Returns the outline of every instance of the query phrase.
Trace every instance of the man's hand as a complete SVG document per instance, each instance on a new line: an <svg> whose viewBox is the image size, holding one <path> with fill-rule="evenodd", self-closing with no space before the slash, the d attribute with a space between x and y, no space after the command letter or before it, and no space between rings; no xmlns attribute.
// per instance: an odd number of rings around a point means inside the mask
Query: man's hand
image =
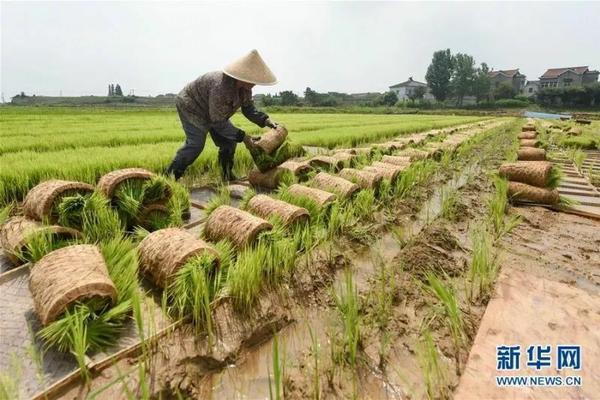
<svg viewBox="0 0 600 400"><path fill-rule="evenodd" d="M268 117L265 122L265 126L270 127L268 128L276 129L278 125L279 124L275 122L270 120Z"/></svg>

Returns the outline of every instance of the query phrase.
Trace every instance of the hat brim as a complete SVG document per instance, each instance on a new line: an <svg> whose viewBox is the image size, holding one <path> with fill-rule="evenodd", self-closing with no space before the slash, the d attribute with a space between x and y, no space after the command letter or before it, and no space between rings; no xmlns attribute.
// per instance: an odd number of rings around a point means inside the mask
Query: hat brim
<svg viewBox="0 0 600 400"><path fill-rule="evenodd" d="M243 78L232 73L227 71L225 68L222 72L226 75L237 80L244 82L262 86L271 86L277 84L278 82L276 79L272 81L268 82L264 81L258 81L247 78Z"/></svg>

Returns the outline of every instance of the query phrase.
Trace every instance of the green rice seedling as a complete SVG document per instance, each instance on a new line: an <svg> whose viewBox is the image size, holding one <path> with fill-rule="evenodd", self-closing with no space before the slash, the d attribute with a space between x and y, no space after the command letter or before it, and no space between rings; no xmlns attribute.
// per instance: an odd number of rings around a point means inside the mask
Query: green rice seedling
<svg viewBox="0 0 600 400"><path fill-rule="evenodd" d="M394 194L393 191L393 186L390 179L382 179L381 183L380 183L378 189L377 187L376 195L379 201L379 202L384 204L392 198Z"/></svg>
<svg viewBox="0 0 600 400"><path fill-rule="evenodd" d="M214 343L214 331L213 327L212 314L210 306L215 294L213 291L214 287L211 281L211 271L215 264L215 259L208 255L203 254L188 261L179 269L172 282L167 289L168 297L175 315L179 318L190 315L197 330L203 327L208 334L210 343Z"/></svg>
<svg viewBox="0 0 600 400"><path fill-rule="evenodd" d="M227 186L222 186L217 192L217 194L210 199L206 205L205 209L204 209L206 216L210 216L215 209L223 205L231 205L231 198L230 191Z"/></svg>
<svg viewBox="0 0 600 400"><path fill-rule="evenodd" d="M76 195L63 197L57 207L58 223L63 226L77 229L81 229L83 225L83 215L86 203L90 195L74 194Z"/></svg>
<svg viewBox="0 0 600 400"><path fill-rule="evenodd" d="M508 181L505 179L495 175L494 182L495 190L488 203L488 212L487 221L493 232L496 240L500 238L511 231L520 223L520 216L510 216L507 221L506 217L508 209Z"/></svg>
<svg viewBox="0 0 600 400"><path fill-rule="evenodd" d="M290 273L295 261L297 252L296 243L293 237L286 235L286 227L279 218L271 218L270 221L273 227L270 231L262 232L257 238L257 245L265 248L267 252L267 257L265 261L264 269L265 281L272 284L279 282L282 278Z"/></svg>
<svg viewBox="0 0 600 400"><path fill-rule="evenodd" d="M374 285L373 300L373 311L374 321L380 336L379 359L379 366L381 370L385 369L387 354L387 350L391 339L388 328L393 312L393 300L395 291L397 290L393 273L390 267L386 265L380 255L379 260L376 262L377 266L376 276Z"/></svg>
<svg viewBox="0 0 600 400"><path fill-rule="evenodd" d="M114 194L113 203L118 211L119 215L124 222L126 226L132 226L136 223L137 218L141 211L143 205L143 201L145 181L140 179L130 179L120 184Z"/></svg>
<svg viewBox="0 0 600 400"><path fill-rule="evenodd" d="M263 286L263 277L264 267L269 256L269 249L262 245L252 248L248 248L239 253L235 262L231 267L228 274L226 286L227 293L232 299L235 306L241 311L249 311L256 300Z"/></svg>
<svg viewBox="0 0 600 400"><path fill-rule="evenodd" d="M426 289L435 296L442 305L446 319L446 324L452 336L455 348L455 357L458 366L460 359L460 349L464 342L465 338L465 332L462 312L459 306L455 291L451 286L447 286L434 274L430 272L426 274Z"/></svg>
<svg viewBox="0 0 600 400"><path fill-rule="evenodd" d="M0 399L5 400L16 399L20 398L19 390L23 367L21 359L16 354L12 353L10 356L10 361L8 371L0 371Z"/></svg>
<svg viewBox="0 0 600 400"><path fill-rule="evenodd" d="M553 189L558 187L564 176L562 169L557 166L553 166L550 171L550 173L547 181L546 184L547 187Z"/></svg>
<svg viewBox="0 0 600 400"><path fill-rule="evenodd" d="M46 230L44 230L28 236L25 246L17 252L16 256L23 262L36 263L46 255L53 251L75 243L77 241L70 238L66 238L60 235L56 235Z"/></svg>
<svg viewBox="0 0 600 400"><path fill-rule="evenodd" d="M360 301L358 295L358 291L353 279L353 273L349 268L344 271L344 283L334 294L334 298L337 310L343 325L342 335L343 339L344 359L353 368L356 364L357 358L360 347L361 338Z"/></svg>
<svg viewBox="0 0 600 400"><path fill-rule="evenodd" d="M131 235L130 234L130 238L134 243L138 244L145 238L150 234L150 231L142 227L138 226L136 227L135 227Z"/></svg>
<svg viewBox="0 0 600 400"><path fill-rule="evenodd" d="M14 203L8 203L8 204L0 208L0 225L4 224L10 217L12 215L14 208L15 208Z"/></svg>
<svg viewBox="0 0 600 400"><path fill-rule="evenodd" d="M168 178L160 175L156 175L144 182L143 189L142 200L142 204L145 205L151 204L163 201L168 198L171 194L171 183Z"/></svg>
<svg viewBox="0 0 600 400"><path fill-rule="evenodd" d="M339 201L336 201L330 208L329 214L323 219L326 223L327 235L329 239L331 239L338 235L342 233L350 226L353 221L353 213L352 209L348 207L344 207Z"/></svg>
<svg viewBox="0 0 600 400"><path fill-rule="evenodd" d="M248 204L251 199L255 196L256 196L256 192L254 189L250 188L251 189L247 189L242 198L239 207L244 210L248 209Z"/></svg>
<svg viewBox="0 0 600 400"><path fill-rule="evenodd" d="M148 230L153 231L166 228L172 225L172 217L171 213L165 213L161 211L156 212L152 212L148 213L146 218L144 219L143 224ZM181 220L181 213L174 214L179 216Z"/></svg>
<svg viewBox="0 0 600 400"><path fill-rule="evenodd" d="M491 293L494 281L498 271L498 266L494 257L491 238L488 232L482 227L478 227L473 230L472 236L473 248L472 257L468 273L468 278L467 293L471 302L481 299L488 298Z"/></svg>
<svg viewBox="0 0 600 400"><path fill-rule="evenodd" d="M353 211L353 215L357 218L364 219L372 219L375 207L375 191L371 189L360 190L359 192L352 201L351 211Z"/></svg>
<svg viewBox="0 0 600 400"><path fill-rule="evenodd" d="M284 398L284 390L283 383L285 375L285 352L282 357L279 347L279 338L277 334L275 334L273 339L272 352L272 367L273 375L272 379L269 371L269 398L272 400L280 400Z"/></svg>
<svg viewBox="0 0 600 400"><path fill-rule="evenodd" d="M448 383L447 372L441 359L436 345L433 339L430 331L426 329L421 334L419 345L417 347L417 355L425 383L427 399L449 398L450 394L448 388Z"/></svg>
<svg viewBox="0 0 600 400"><path fill-rule="evenodd" d="M111 279L115 285L118 294L117 303L121 303L130 300L139 288L137 277L138 273L138 260L136 248L132 240L118 237L100 245L100 249L105 261Z"/></svg>
<svg viewBox="0 0 600 400"><path fill-rule="evenodd" d="M457 216L459 201L459 192L455 189L446 189L441 190L441 213L442 217L450 221L455 221L458 215Z"/></svg>
<svg viewBox="0 0 600 400"><path fill-rule="evenodd" d="M401 176L396 182L394 188L394 192L396 196L403 198L416 186L421 184L431 177L436 172L436 163L430 160L423 160L411 164L411 166L404 171Z"/></svg>
<svg viewBox="0 0 600 400"><path fill-rule="evenodd" d="M184 186L173 180L169 179L169 183L171 192L171 196L166 204L170 212L170 226L183 226L183 220L182 216L184 212L190 209L191 203L189 193L187 189Z"/></svg>
<svg viewBox="0 0 600 400"><path fill-rule="evenodd" d="M319 342L317 336L313 330L311 324L307 323L308 328L311 340L311 346L310 350L313 360L312 391L312 398L315 400L319 400L321 397L320 372L319 365L320 351L320 347Z"/></svg>
<svg viewBox="0 0 600 400"><path fill-rule="evenodd" d="M90 243L98 243L112 240L114 238L120 238L123 234L123 229L117 212L110 207L110 203L102 194L95 192L86 200L81 217L82 230L85 242Z"/></svg>

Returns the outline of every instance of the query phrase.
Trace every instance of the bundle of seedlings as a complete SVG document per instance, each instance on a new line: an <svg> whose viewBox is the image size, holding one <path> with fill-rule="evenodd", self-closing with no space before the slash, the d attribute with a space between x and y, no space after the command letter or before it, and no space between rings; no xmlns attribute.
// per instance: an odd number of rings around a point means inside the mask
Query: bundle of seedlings
<svg viewBox="0 0 600 400"><path fill-rule="evenodd" d="M23 216L14 216L7 219L0 228L0 245L11 262L15 265L28 262L35 262L51 251L73 244L81 235L79 231L69 228L56 225L45 225L39 222Z"/></svg>
<svg viewBox="0 0 600 400"><path fill-rule="evenodd" d="M365 170L361 170L350 168L344 168L339 172L340 177L355 183L359 185L363 189L377 189L379 186L383 178L382 174Z"/></svg>
<svg viewBox="0 0 600 400"><path fill-rule="evenodd" d="M532 124L527 124L522 127L522 132L535 132L536 130L535 126Z"/></svg>
<svg viewBox="0 0 600 400"><path fill-rule="evenodd" d="M37 185L29 191L24 200L23 205L23 211L26 216L32 219L54 223L60 222L66 226L81 229L81 224L70 223L67 209L74 203L71 199L76 198L78 204L84 203L89 196L93 193L94 187L86 183L60 180L48 180Z"/></svg>
<svg viewBox="0 0 600 400"><path fill-rule="evenodd" d="M260 140L256 142L256 148L250 151L253 159L256 166L261 172L265 172L280 165L291 158L303 156L305 152L302 146L287 139L287 130L279 125L276 129L272 129L262 136Z"/></svg>
<svg viewBox="0 0 600 400"><path fill-rule="evenodd" d="M221 205L210 212L204 227L204 234L205 238L214 242L225 240L229 241L238 248L243 248L252 244L260 233L272 229L272 224L265 220L249 213L227 205Z"/></svg>
<svg viewBox="0 0 600 400"><path fill-rule="evenodd" d="M321 155L317 155L308 160L311 167L318 169L324 169L324 170L336 172L340 170L344 167L344 161L338 159L331 156Z"/></svg>
<svg viewBox="0 0 600 400"><path fill-rule="evenodd" d="M375 161L369 166L367 166L363 169L368 171L382 174L384 178L388 179L393 183L399 178L401 173L410 167L410 164L400 165L391 164L386 162L379 162Z"/></svg>
<svg viewBox="0 0 600 400"><path fill-rule="evenodd" d="M253 168L248 174L248 180L253 187L268 189L276 189L281 184L292 184L295 180L294 174L290 170L279 166L262 173L258 168Z"/></svg>
<svg viewBox="0 0 600 400"><path fill-rule="evenodd" d="M381 160L381 162L402 166L410 165L412 159L408 156L397 156L385 155Z"/></svg>
<svg viewBox="0 0 600 400"><path fill-rule="evenodd" d="M416 161L425 159L429 157L429 153L426 151L421 150L412 148L413 149L405 149L395 155L403 157L407 157L412 161Z"/></svg>
<svg viewBox="0 0 600 400"><path fill-rule="evenodd" d="M578 136L582 135L583 132L581 128L575 127L571 127L565 132L570 136Z"/></svg>
<svg viewBox="0 0 600 400"><path fill-rule="evenodd" d="M309 221L310 217L308 210L306 208L297 206L271 197L263 194L259 194L248 198L244 207L249 212L267 220L275 217L280 219L284 226L288 226L305 223Z"/></svg>
<svg viewBox="0 0 600 400"><path fill-rule="evenodd" d="M542 204L554 205L560 201L560 197L556 188L559 184L562 177L562 171L551 163L544 161L519 161L521 162L503 164L499 170L499 175L508 179L509 183L508 194L510 198L516 201L524 201Z"/></svg>
<svg viewBox="0 0 600 400"><path fill-rule="evenodd" d="M312 187L329 192L337 194L340 198L345 199L350 198L357 193L360 189L358 185L346 179L331 175L324 172L319 172L310 183Z"/></svg>
<svg viewBox="0 0 600 400"><path fill-rule="evenodd" d="M348 152L344 151L340 151L333 153L331 156L336 159L342 161L345 165L350 166L357 157L356 154L352 154Z"/></svg>
<svg viewBox="0 0 600 400"><path fill-rule="evenodd" d="M562 172L559 167L550 162L544 161L532 161L522 162L506 163L500 166L499 171L499 175L508 179L509 181L518 182L542 188L548 188L553 189L558 186L562 177Z"/></svg>
<svg viewBox="0 0 600 400"><path fill-rule="evenodd" d="M104 349L115 343L130 317L134 301L139 292L137 280L137 256L132 242L124 239L114 239L99 246L91 245L76 245L63 248L48 254L33 266L31 270L29 284L36 313L44 327L38 332L38 336L43 339L47 347L55 347L60 351L68 351L73 352L83 372L86 371L86 353Z"/></svg>
<svg viewBox="0 0 600 400"><path fill-rule="evenodd" d="M529 147L525 147L517 150L517 160L522 161L542 161L546 160L546 150L537 148Z"/></svg>
<svg viewBox="0 0 600 400"><path fill-rule="evenodd" d="M111 204L117 211L126 229L130 229L138 225L150 230L154 230L166 227L181 220L181 209L174 209L173 204L170 200L173 194L175 183L162 176L156 175L149 171L139 168L128 168L111 172L101 177L98 183L98 190L111 200Z"/></svg>
<svg viewBox="0 0 600 400"><path fill-rule="evenodd" d="M335 202L338 197L334 194L329 192L299 184L294 184L287 187L281 187L278 196L280 200L306 208L309 212L312 220L322 211L325 210Z"/></svg>
<svg viewBox="0 0 600 400"><path fill-rule="evenodd" d="M307 177L310 172L314 170L311 166L307 161L298 161L288 160L280 165L280 167L289 171L295 176L298 181L304 181Z"/></svg>
<svg viewBox="0 0 600 400"><path fill-rule="evenodd" d="M536 139L537 135L538 134L534 131L530 131L526 132L522 132L518 134L518 139Z"/></svg>
<svg viewBox="0 0 600 400"><path fill-rule="evenodd" d="M519 142L520 146L523 147L540 147L543 145L542 144L539 140L535 139L520 139Z"/></svg>
<svg viewBox="0 0 600 400"><path fill-rule="evenodd" d="M508 184L508 196L512 201L521 202L529 202L537 204L556 205L561 201L559 193L556 189L552 189L542 188L518 182L514 182L510 181Z"/></svg>

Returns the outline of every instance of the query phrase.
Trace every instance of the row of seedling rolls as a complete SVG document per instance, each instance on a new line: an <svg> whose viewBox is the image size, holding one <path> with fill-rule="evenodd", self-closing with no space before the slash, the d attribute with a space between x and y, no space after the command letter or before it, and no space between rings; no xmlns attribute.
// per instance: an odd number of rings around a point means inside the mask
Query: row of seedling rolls
<svg viewBox="0 0 600 400"><path fill-rule="evenodd" d="M317 229L327 231L333 226L334 210L347 203L352 211L352 201L362 193L375 194L384 184L393 185L414 160L436 156L440 149L454 149L473 133L453 137L423 150L407 149L403 140L386 145L386 155L361 169L324 167L329 171L311 171L304 183L282 184L276 195L257 194L250 189L238 209L227 204L225 197L219 197L206 208L208 216L200 238L174 225L165 215L181 219L181 205L173 202L175 184L141 169L113 171L100 179L96 187L79 183L59 181L44 182L31 190L23 205L23 215L10 218L1 230L2 246L21 260L25 251L33 254L29 285L36 313L43 327L38 333L48 344L61 350L74 352L79 360L85 360L85 353L103 348L113 343L136 307L139 296L138 276L140 272L165 294L169 312L175 318L190 317L199 325L210 326L210 306L217 296L230 296L235 306L248 308L257 298L263 285L276 282L295 262L296 257L314 243ZM65 228L73 235L64 239L64 244L45 253L26 239L40 227L54 234ZM16 221L31 221L31 228L19 234L26 240L5 240L14 232ZM147 222L149 210L161 210L168 222L163 225L162 217ZM345 164L360 155L356 150L344 150ZM128 236L125 232L136 226L145 227ZM308 161L310 169L324 168ZM113 219L119 226L107 228ZM24 244L28 250L16 249Z"/></svg>
<svg viewBox="0 0 600 400"><path fill-rule="evenodd" d="M543 143L538 140L538 133L534 124L528 123L522 127L522 131L518 134L519 146L517 153L517 161L513 163L504 163L499 169L499 175L508 180L508 196L514 202L554 205L558 204L561 200L557 187L562 177L562 171L551 162L546 161L546 151L543 147Z"/></svg>
<svg viewBox="0 0 600 400"><path fill-rule="evenodd" d="M150 231L181 223L181 214L189 205L186 190L170 179L140 168L128 168L110 172L100 178L96 186L87 183L53 179L42 182L29 191L20 207L13 207L13 215L0 228L0 246L14 264L35 261L39 256L40 248L44 243L51 248L58 248L73 242L92 243L111 238L140 227Z"/></svg>

